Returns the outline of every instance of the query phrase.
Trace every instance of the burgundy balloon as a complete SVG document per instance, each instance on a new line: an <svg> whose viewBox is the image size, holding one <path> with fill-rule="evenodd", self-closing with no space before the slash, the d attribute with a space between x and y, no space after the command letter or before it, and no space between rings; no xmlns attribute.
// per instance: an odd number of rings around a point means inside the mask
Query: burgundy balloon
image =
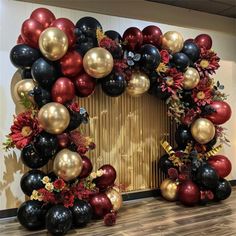
<svg viewBox="0 0 236 236"><path fill-rule="evenodd" d="M197 36L194 41L195 41L195 42L200 48L202 47L208 50L211 49L212 45L212 40L210 36L206 34L201 34Z"/></svg>
<svg viewBox="0 0 236 236"><path fill-rule="evenodd" d="M212 123L216 125L220 125L224 123L230 119L232 113L231 108L228 103L227 103L223 101L214 101L210 104L215 110L216 111L211 114L204 117L208 119L213 122Z"/></svg>
<svg viewBox="0 0 236 236"><path fill-rule="evenodd" d="M19 35L17 39L17 44L24 44L25 43L21 35Z"/></svg>
<svg viewBox="0 0 236 236"><path fill-rule="evenodd" d="M222 155L217 155L210 157L208 160L208 164L215 170L219 177L223 178L229 175L232 169L232 166L230 160L226 157Z"/></svg>
<svg viewBox="0 0 236 236"><path fill-rule="evenodd" d="M74 30L75 32L75 26L73 22L66 18L59 18L52 22L53 23L49 26L54 27L56 27L63 31L66 35L67 35L69 48L74 45L75 41L75 35Z"/></svg>
<svg viewBox="0 0 236 236"><path fill-rule="evenodd" d="M70 142L69 137L67 133L63 133L58 135L57 134L57 139L59 147L62 148L66 148L69 144L69 140Z"/></svg>
<svg viewBox="0 0 236 236"><path fill-rule="evenodd" d="M83 68L83 61L82 57L77 51L73 50L66 53L64 57L60 60L61 71L63 74L64 75L69 77L73 77L80 73L81 72Z"/></svg>
<svg viewBox="0 0 236 236"><path fill-rule="evenodd" d="M82 158L82 161L83 165L82 170L79 176L79 178L84 178L88 177L90 173L91 173L93 168L91 160L87 157L85 156L80 157Z"/></svg>
<svg viewBox="0 0 236 236"><path fill-rule="evenodd" d="M33 19L28 19L24 21L21 28L21 35L25 43L30 46L36 48L38 48L38 42L40 35L42 32L44 30L42 25L37 21Z"/></svg>
<svg viewBox="0 0 236 236"><path fill-rule="evenodd" d="M140 48L143 42L143 35L141 31L136 27L131 27L127 29L126 30L123 35L123 41L127 43L125 46L127 50L131 50L132 51L136 50Z"/></svg>
<svg viewBox="0 0 236 236"><path fill-rule="evenodd" d="M113 209L112 204L111 202L105 193L99 193L91 197L89 202L93 210L93 214L94 218L95 218L99 219L103 217Z"/></svg>
<svg viewBox="0 0 236 236"><path fill-rule="evenodd" d="M44 29L50 26L51 23L56 19L54 14L49 10L45 8L38 8L34 10L31 14L30 18L35 20L40 23L43 27Z"/></svg>
<svg viewBox="0 0 236 236"><path fill-rule="evenodd" d="M157 47L159 47L161 46L162 38L161 40L162 33L161 29L159 27L152 25L146 27L142 30L143 38L143 44L151 44Z"/></svg>
<svg viewBox="0 0 236 236"><path fill-rule="evenodd" d="M84 73L77 76L72 79L74 82L76 90L76 95L80 97L86 97L90 95L94 92L96 84L96 80L88 75L87 73Z"/></svg>
<svg viewBox="0 0 236 236"><path fill-rule="evenodd" d="M51 93L52 99L55 103L56 102L63 104L72 100L75 96L75 90L73 82L69 79L65 77L60 77L62 78L57 79L52 88Z"/></svg>
<svg viewBox="0 0 236 236"><path fill-rule="evenodd" d="M179 185L178 194L178 198L182 204L189 206L192 206L198 203L200 198L200 192L199 188L195 183L190 180L188 180Z"/></svg>

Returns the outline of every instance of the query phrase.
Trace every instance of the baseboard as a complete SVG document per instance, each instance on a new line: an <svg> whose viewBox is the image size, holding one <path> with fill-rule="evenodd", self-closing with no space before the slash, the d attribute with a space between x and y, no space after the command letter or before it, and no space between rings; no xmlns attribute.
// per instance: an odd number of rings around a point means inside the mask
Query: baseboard
<svg viewBox="0 0 236 236"><path fill-rule="evenodd" d="M17 214L17 208L10 208L12 209L0 210L0 219L4 218L15 217Z"/></svg>

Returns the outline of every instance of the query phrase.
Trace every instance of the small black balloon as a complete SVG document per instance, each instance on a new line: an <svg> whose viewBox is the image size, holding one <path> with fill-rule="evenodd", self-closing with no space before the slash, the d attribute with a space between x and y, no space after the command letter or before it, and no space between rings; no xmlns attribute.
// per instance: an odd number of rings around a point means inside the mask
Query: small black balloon
<svg viewBox="0 0 236 236"><path fill-rule="evenodd" d="M69 111L70 115L70 121L68 126L66 130L67 131L71 131L77 128L81 125L82 121L82 116L81 118L80 112L71 111L71 110Z"/></svg>
<svg viewBox="0 0 236 236"><path fill-rule="evenodd" d="M231 194L231 190L232 191L230 183L225 179L223 179L221 178L218 183L215 189L214 188L214 192L215 200L219 200L218 201L227 199Z"/></svg>
<svg viewBox="0 0 236 236"><path fill-rule="evenodd" d="M182 95L182 101L186 107L193 108L197 105L196 104L193 99L192 96L192 90L182 90L181 97Z"/></svg>
<svg viewBox="0 0 236 236"><path fill-rule="evenodd" d="M35 169L40 168L47 164L49 160L49 158L43 155L39 155L36 151L33 145L34 144L30 144L28 145L22 149L21 155L21 159L24 164L28 167L32 169Z"/></svg>
<svg viewBox="0 0 236 236"><path fill-rule="evenodd" d="M206 150L206 151L210 151L214 146L217 142L217 136L215 136L211 141L205 144Z"/></svg>
<svg viewBox="0 0 236 236"><path fill-rule="evenodd" d="M120 34L116 31L112 30L109 30L105 32L105 35L111 39L119 43L120 41L121 43L122 38Z"/></svg>
<svg viewBox="0 0 236 236"><path fill-rule="evenodd" d="M20 44L13 47L10 53L10 59L12 63L15 67L19 67L24 68L31 67L36 60L40 57L40 53L39 50L32 48L27 45L23 44Z"/></svg>
<svg viewBox="0 0 236 236"><path fill-rule="evenodd" d="M174 168L174 166L171 160L169 160L169 156L170 155L166 154L162 156L161 156L158 162L158 166L162 172L166 174L168 173L168 169L170 168Z"/></svg>
<svg viewBox="0 0 236 236"><path fill-rule="evenodd" d="M112 73L110 74L101 80L101 84L103 92L107 95L113 97L120 96L125 90L126 86L126 82L125 77L120 74L116 73Z"/></svg>
<svg viewBox="0 0 236 236"><path fill-rule="evenodd" d="M82 227L84 226L91 220L92 216L92 209L91 205L87 202L82 200L76 199L73 205L74 206L69 209L71 210L73 217L73 223L74 227Z"/></svg>
<svg viewBox="0 0 236 236"><path fill-rule="evenodd" d="M72 214L70 210L62 205L54 205L53 207L49 209L46 215L46 228L51 234L56 235L63 235L67 233L70 229L72 225Z"/></svg>
<svg viewBox="0 0 236 236"><path fill-rule="evenodd" d="M78 38L77 43L75 47L76 51L78 51L83 57L86 53L86 52L93 48L97 46L97 42L92 38L88 37L84 38L81 37L81 39L79 39Z"/></svg>
<svg viewBox="0 0 236 236"><path fill-rule="evenodd" d="M171 61L175 66L178 70L183 71L189 66L190 62L190 61L187 55L183 53L179 52L177 54L176 52L173 56Z"/></svg>
<svg viewBox="0 0 236 236"><path fill-rule="evenodd" d="M191 133L188 127L184 125L179 125L179 126L176 131L175 134L175 140L179 148L185 148L189 141L190 142L192 138L192 137Z"/></svg>
<svg viewBox="0 0 236 236"><path fill-rule="evenodd" d="M21 75L22 79L32 79L31 70L31 68L24 68L23 70L22 68Z"/></svg>
<svg viewBox="0 0 236 236"><path fill-rule="evenodd" d="M51 95L50 91L47 90L42 88L43 87L36 86L38 87L35 87L33 92L34 98L35 101L39 108L40 108L46 104L52 101Z"/></svg>
<svg viewBox="0 0 236 236"><path fill-rule="evenodd" d="M46 207L43 206L43 202L38 201L34 200L30 200L21 204L17 211L17 216L18 220L21 225L29 230L36 230L43 229L45 226L45 216L47 211Z"/></svg>
<svg viewBox="0 0 236 236"><path fill-rule="evenodd" d="M20 183L21 188L24 193L28 196L30 196L32 194L33 190L36 190L44 187L44 183L43 185L42 180L45 175L45 173L39 170L31 170L27 172L22 176Z"/></svg>
<svg viewBox="0 0 236 236"><path fill-rule="evenodd" d="M195 62L199 59L200 54L200 50L197 45L193 42L189 41L186 41L184 44L182 51L185 55L186 54L191 61L192 62L194 63Z"/></svg>

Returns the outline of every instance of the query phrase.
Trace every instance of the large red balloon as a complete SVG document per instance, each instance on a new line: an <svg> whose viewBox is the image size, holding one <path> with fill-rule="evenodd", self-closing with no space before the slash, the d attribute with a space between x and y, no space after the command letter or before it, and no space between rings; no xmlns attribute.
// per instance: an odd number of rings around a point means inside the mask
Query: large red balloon
<svg viewBox="0 0 236 236"><path fill-rule="evenodd" d="M72 83L70 79L64 77L60 77L62 78L57 79L52 88L51 93L52 99L55 103L56 102L63 104L72 100L75 96L75 90L73 82Z"/></svg>
<svg viewBox="0 0 236 236"><path fill-rule="evenodd" d="M131 50L132 51L136 50L140 48L143 42L143 36L141 31L136 27L130 27L124 32L123 36L123 40L126 44L126 46L127 50Z"/></svg>
<svg viewBox="0 0 236 236"><path fill-rule="evenodd" d="M79 176L79 178L84 178L88 177L90 173L91 173L93 168L91 160L87 157L85 156L80 157L82 158L82 161L83 165L82 170Z"/></svg>
<svg viewBox="0 0 236 236"><path fill-rule="evenodd" d="M33 19L28 19L23 22L21 30L21 35L25 43L30 46L36 48L38 48L38 42L40 35L44 29L43 30L43 26L40 23Z"/></svg>
<svg viewBox="0 0 236 236"><path fill-rule="evenodd" d="M143 38L143 44L151 44L157 47L160 47L161 45L162 40L161 38L162 32L160 28L156 26L152 25L146 27L142 30Z"/></svg>
<svg viewBox="0 0 236 236"><path fill-rule="evenodd" d="M194 41L195 41L195 42L200 48L202 47L208 50L211 49L212 45L212 40L210 36L206 34L201 34L197 36Z"/></svg>
<svg viewBox="0 0 236 236"><path fill-rule="evenodd" d="M65 56L61 59L60 58L61 71L65 76L72 77L76 76L78 74L82 71L83 67L83 61L82 57L78 52L74 50L75 51L71 51L67 52Z"/></svg>
<svg viewBox="0 0 236 236"><path fill-rule="evenodd" d="M231 110L230 106L226 102L222 101L214 101L209 105L214 108L215 112L205 117L206 118L213 122L212 123L216 125L220 125L224 123L230 119L232 111Z"/></svg>
<svg viewBox="0 0 236 236"><path fill-rule="evenodd" d="M178 197L181 203L188 206L192 206L198 203L200 199L200 191L198 186L190 180L188 180L180 184L178 192Z"/></svg>
<svg viewBox="0 0 236 236"><path fill-rule="evenodd" d="M222 155L217 155L210 157L208 160L208 164L215 170L219 177L223 178L229 175L232 169L232 166L230 160L226 157Z"/></svg>
<svg viewBox="0 0 236 236"><path fill-rule="evenodd" d="M88 75L89 74L84 73L82 74L77 76L73 78L74 83L75 85L76 91L76 95L80 97L86 97L90 95L94 92L96 84L96 80Z"/></svg>
<svg viewBox="0 0 236 236"><path fill-rule="evenodd" d="M49 10L45 8L38 8L34 10L31 14L30 18L35 20L40 23L43 27L44 29L50 26L51 23L56 19L54 14Z"/></svg>
<svg viewBox="0 0 236 236"><path fill-rule="evenodd" d="M75 26L73 22L66 18L59 18L52 22L53 23L49 26L54 27L56 27L63 31L67 36L68 40L69 47L73 46L75 42Z"/></svg>

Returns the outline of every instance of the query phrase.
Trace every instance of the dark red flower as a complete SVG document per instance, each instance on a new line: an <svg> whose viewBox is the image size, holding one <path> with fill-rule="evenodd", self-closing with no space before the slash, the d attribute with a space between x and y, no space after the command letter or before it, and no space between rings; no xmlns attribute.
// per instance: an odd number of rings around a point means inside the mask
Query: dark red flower
<svg viewBox="0 0 236 236"><path fill-rule="evenodd" d="M53 184L54 188L58 190L62 190L65 186L66 185L64 181L65 180L59 179L58 179L54 181Z"/></svg>
<svg viewBox="0 0 236 236"><path fill-rule="evenodd" d="M107 49L109 51L114 51L117 47L118 42L117 44L117 42L107 37L102 38L99 42L99 47L101 47Z"/></svg>
<svg viewBox="0 0 236 236"><path fill-rule="evenodd" d="M58 202L54 193L49 191L44 188L40 189L38 191L40 195L41 195L44 202L53 204L57 204Z"/></svg>
<svg viewBox="0 0 236 236"><path fill-rule="evenodd" d="M114 213L107 213L104 217L104 224L107 226L113 226L116 222L116 214Z"/></svg>
<svg viewBox="0 0 236 236"><path fill-rule="evenodd" d="M212 101L212 92L211 88L208 87L203 90L195 89L194 88L192 96L193 98L195 103L199 106L205 106L206 104L210 104Z"/></svg>
<svg viewBox="0 0 236 236"><path fill-rule="evenodd" d="M193 108L186 111L181 120L183 124L184 123L186 125L190 125L196 117L197 116L201 113L201 111L199 107L195 108L197 109L193 109Z"/></svg>
<svg viewBox="0 0 236 236"><path fill-rule="evenodd" d="M169 54L167 50L161 50L160 53L161 57L161 61L165 64L169 63L170 58Z"/></svg>
<svg viewBox="0 0 236 236"><path fill-rule="evenodd" d="M61 199L63 199L63 205L68 208L68 207L72 207L74 202L74 196L72 192L73 191L67 190L63 190L59 193L61 194Z"/></svg>
<svg viewBox="0 0 236 236"><path fill-rule="evenodd" d="M170 179L175 180L178 178L178 171L174 168L169 168L168 171L168 175Z"/></svg>
<svg viewBox="0 0 236 236"><path fill-rule="evenodd" d="M74 102L70 104L66 107L70 110L76 112L80 112L80 108L77 102Z"/></svg>
<svg viewBox="0 0 236 236"><path fill-rule="evenodd" d="M83 182L80 182L75 185L71 187L71 190L74 196L79 199L82 200L87 200L91 197L90 196L94 194L94 191L90 190L85 187Z"/></svg>

